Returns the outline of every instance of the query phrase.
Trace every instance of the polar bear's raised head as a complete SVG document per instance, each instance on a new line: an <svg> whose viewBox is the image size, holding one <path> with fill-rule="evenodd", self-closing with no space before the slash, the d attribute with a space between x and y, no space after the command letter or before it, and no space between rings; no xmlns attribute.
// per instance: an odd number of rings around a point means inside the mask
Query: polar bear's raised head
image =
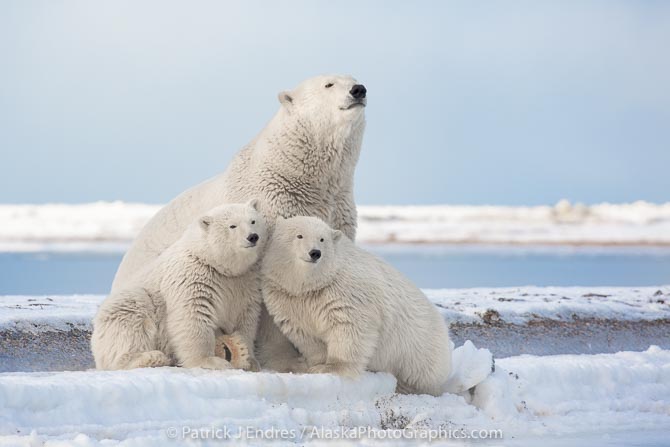
<svg viewBox="0 0 670 447"><path fill-rule="evenodd" d="M330 227L320 219L313 217L298 216L287 219L279 218L277 222L263 262L263 273L289 292L297 294L319 289L330 283L336 274L342 262L340 258L339 250L343 237L343 233Z"/></svg>
<svg viewBox="0 0 670 447"><path fill-rule="evenodd" d="M264 247L267 237L266 225L263 217L257 208L257 199L243 204L227 204L216 207L197 219L186 232L194 254L208 264L227 276L238 276L248 271L258 260Z"/></svg>
<svg viewBox="0 0 670 447"><path fill-rule="evenodd" d="M313 126L315 131L321 134L329 134L340 132L344 130L349 131L364 124L364 112L367 102L367 89L350 76L338 75L322 75L305 80L294 89L290 91L284 91L278 94L280 102L289 115L298 117L302 122Z"/></svg>

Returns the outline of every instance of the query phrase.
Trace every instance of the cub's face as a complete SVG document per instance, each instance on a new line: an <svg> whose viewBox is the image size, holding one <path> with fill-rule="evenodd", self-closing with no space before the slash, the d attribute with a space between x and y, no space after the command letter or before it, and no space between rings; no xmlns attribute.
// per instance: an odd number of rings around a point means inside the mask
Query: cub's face
<svg viewBox="0 0 670 447"><path fill-rule="evenodd" d="M231 274L241 274L247 271L259 258L267 238L267 233L265 220L257 208L257 201L253 200L245 204L237 204L223 205L212 210L199 219L199 227L207 260L212 265L221 267L222 270Z"/></svg>
<svg viewBox="0 0 670 447"><path fill-rule="evenodd" d="M312 217L295 217L288 219L278 219L272 242L272 249L274 262L283 262L292 269L292 274L302 277L304 281L326 275L337 268L336 247L342 235L341 231L332 229L320 219Z"/></svg>
<svg viewBox="0 0 670 447"><path fill-rule="evenodd" d="M279 100L289 113L298 115L306 121L319 126L339 126L364 121L364 112L367 102L367 92L365 87L350 76L334 75L322 75L303 81L298 87L291 91L284 91L279 94Z"/></svg>

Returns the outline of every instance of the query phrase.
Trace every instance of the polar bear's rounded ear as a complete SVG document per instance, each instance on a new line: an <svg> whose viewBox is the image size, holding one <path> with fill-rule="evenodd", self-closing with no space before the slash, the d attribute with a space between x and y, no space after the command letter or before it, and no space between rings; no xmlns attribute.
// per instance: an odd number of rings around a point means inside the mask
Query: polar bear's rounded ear
<svg viewBox="0 0 670 447"><path fill-rule="evenodd" d="M201 217L199 221L199 224L202 229L206 231L208 230L212 222L212 217L210 216L203 216L205 217Z"/></svg>
<svg viewBox="0 0 670 447"><path fill-rule="evenodd" d="M247 205L257 211L258 211L259 200L255 198L250 200L247 203Z"/></svg>
<svg viewBox="0 0 670 447"><path fill-rule="evenodd" d="M343 234L342 231L338 230L333 230L332 234L332 238L334 242L336 242L340 240Z"/></svg>
<svg viewBox="0 0 670 447"><path fill-rule="evenodd" d="M293 97L290 92L286 91L281 91L278 95L279 102L284 106L286 107L290 107L293 103Z"/></svg>

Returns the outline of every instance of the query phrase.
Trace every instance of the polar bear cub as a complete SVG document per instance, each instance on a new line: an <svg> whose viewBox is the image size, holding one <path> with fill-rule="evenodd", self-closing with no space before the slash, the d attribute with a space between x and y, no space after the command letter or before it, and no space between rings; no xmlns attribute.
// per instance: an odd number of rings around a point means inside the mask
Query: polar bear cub
<svg viewBox="0 0 670 447"><path fill-rule="evenodd" d="M442 395L451 370L451 345L446 324L436 308L414 284L385 262L357 247L338 230L334 230L316 217L295 217L278 220L262 263L262 276L264 300L269 312L280 329L299 350L312 373L331 373L354 377L365 370L391 372L398 381L398 392Z"/></svg>
<svg viewBox="0 0 670 447"><path fill-rule="evenodd" d="M225 369L233 367L227 360L215 355L217 335L236 334L246 346L253 346L257 328L261 302L259 291L258 261L266 239L265 220L256 208L257 202L253 200L245 204L233 204L216 207L192 223L178 240L138 274L130 285L114 292L103 302L95 318L92 339L92 349L97 369L125 369L176 364L186 367L199 367L213 369ZM250 369L259 370L252 352L248 352Z"/></svg>

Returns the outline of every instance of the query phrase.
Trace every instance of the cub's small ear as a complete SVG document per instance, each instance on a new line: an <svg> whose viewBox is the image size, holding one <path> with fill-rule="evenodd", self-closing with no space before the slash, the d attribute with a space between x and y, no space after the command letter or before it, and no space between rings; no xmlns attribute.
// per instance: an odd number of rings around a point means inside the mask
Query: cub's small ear
<svg viewBox="0 0 670 447"><path fill-rule="evenodd" d="M201 228L206 231L208 230L212 222L212 217L210 216L205 216L201 218L200 219L199 223Z"/></svg>
<svg viewBox="0 0 670 447"><path fill-rule="evenodd" d="M247 205L257 211L258 211L258 208L259 200L255 198L250 200L247 203Z"/></svg>
<svg viewBox="0 0 670 447"><path fill-rule="evenodd" d="M342 231L338 230L333 230L332 235L333 241L336 242L340 240L343 234Z"/></svg>
<svg viewBox="0 0 670 447"><path fill-rule="evenodd" d="M290 107L293 103L293 98L290 92L286 91L281 91L278 95L279 102L286 107Z"/></svg>

